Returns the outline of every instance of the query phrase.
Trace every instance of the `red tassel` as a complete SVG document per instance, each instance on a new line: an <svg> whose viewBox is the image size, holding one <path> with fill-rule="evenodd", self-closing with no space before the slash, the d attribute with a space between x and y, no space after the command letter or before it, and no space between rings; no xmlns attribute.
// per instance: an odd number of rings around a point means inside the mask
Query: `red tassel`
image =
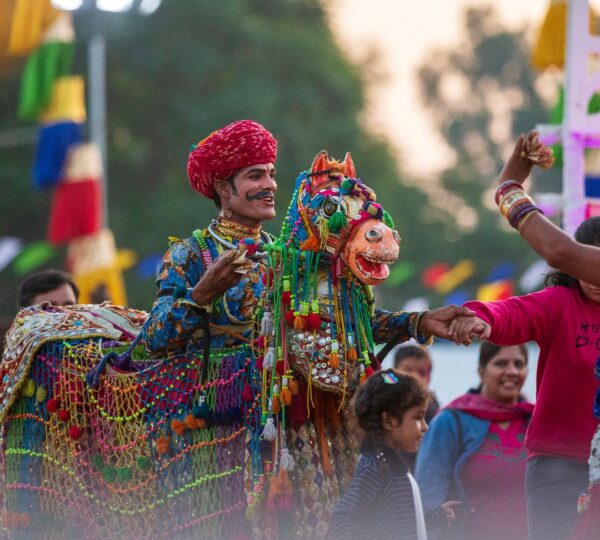
<svg viewBox="0 0 600 540"><path fill-rule="evenodd" d="M315 331L320 329L322 321L320 315L317 313L311 313L308 317L308 326L311 330Z"/></svg>
<svg viewBox="0 0 600 540"><path fill-rule="evenodd" d="M264 367L264 358L261 354L256 360L256 363L255 363L257 371L262 371Z"/></svg>
<svg viewBox="0 0 600 540"><path fill-rule="evenodd" d="M287 291L282 293L282 297L281 298L282 304L286 306L290 305L291 301L291 292L289 291Z"/></svg>
<svg viewBox="0 0 600 540"><path fill-rule="evenodd" d="M256 341L256 348L258 348L260 350L264 350L265 348L265 337L260 335Z"/></svg>
<svg viewBox="0 0 600 540"><path fill-rule="evenodd" d="M294 320L294 313L291 309L286 312L284 317L286 322L290 327L293 326Z"/></svg>
<svg viewBox="0 0 600 540"><path fill-rule="evenodd" d="M263 273L261 277L262 283L266 286L273 283L274 278L274 274L272 269L269 269L268 272Z"/></svg>
<svg viewBox="0 0 600 540"><path fill-rule="evenodd" d="M69 420L70 418L70 414L69 410L64 409L57 411L57 416L61 421L65 422Z"/></svg>
<svg viewBox="0 0 600 540"><path fill-rule="evenodd" d="M365 370L365 375L367 379L373 375L375 371L371 366L367 366Z"/></svg>
<svg viewBox="0 0 600 540"><path fill-rule="evenodd" d="M280 361L277 361L275 366L277 375L282 376L284 373L284 363L281 359Z"/></svg>
<svg viewBox="0 0 600 540"><path fill-rule="evenodd" d="M252 389L250 385L246 384L243 389L241 395L241 399L245 402L251 402L253 399ZM261 368L262 370L262 365Z"/></svg>

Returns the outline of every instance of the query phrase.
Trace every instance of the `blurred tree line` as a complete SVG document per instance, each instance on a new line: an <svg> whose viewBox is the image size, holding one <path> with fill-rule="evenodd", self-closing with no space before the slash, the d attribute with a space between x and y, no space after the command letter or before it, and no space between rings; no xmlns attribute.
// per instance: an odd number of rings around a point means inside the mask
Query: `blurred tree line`
<svg viewBox="0 0 600 540"><path fill-rule="evenodd" d="M427 189L403 175L387 142L367 132L360 122L367 84L377 84L366 66L352 65L335 42L322 3L317 0L229 0L221 3L208 0L166 0L150 18L128 13L76 12L77 52L76 71L86 73L86 43L95 31L106 36L108 51L109 223L120 247L132 248L142 256L166 250L168 235L184 237L207 223L217 210L189 188L186 171L188 148L214 130L236 119L251 118L263 123L279 139L277 219L266 227L276 234L287 207L296 175L311 164L313 156L323 148L340 159L350 149L360 177L377 191L378 198L393 217L402 237L401 260L413 261L420 268L437 261L474 258L479 270L473 281L482 278L496 262L511 260L523 267L534 258L517 236L500 228L497 212L482 205L482 198L499 169L509 141L547 115L536 92L523 33L502 30L491 7L468 10L465 17L465 42L456 49L432 52L419 74L424 101L456 156L456 162L442 174L439 183ZM17 236L28 242L45 237L49 194L33 191L29 179L34 147L0 148L0 176L4 190L0 220L1 235ZM20 73L10 73L0 84L0 130L22 126L15 116ZM140 279L133 270L126 272L129 305L149 310L155 294L154 281ZM386 288L381 296L386 308L400 307L407 299L424 293L417 276L398 286ZM0 316L12 318L19 278L6 268L0 281ZM449 76L459 90L460 100L446 94ZM498 132L503 120L507 126L499 137ZM432 296L434 304L444 298Z"/></svg>

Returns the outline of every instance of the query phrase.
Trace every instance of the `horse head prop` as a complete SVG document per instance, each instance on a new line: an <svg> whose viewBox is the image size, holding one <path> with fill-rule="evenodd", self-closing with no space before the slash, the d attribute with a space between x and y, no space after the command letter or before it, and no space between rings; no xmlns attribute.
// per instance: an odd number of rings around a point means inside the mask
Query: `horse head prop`
<svg viewBox="0 0 600 540"><path fill-rule="evenodd" d="M294 378L306 384L309 402L315 389L343 396L342 401L351 394L357 384L373 371L374 345L371 327L374 306L371 285L381 284L389 275L388 265L398 259L400 238L389 215L377 201L375 192L358 179L350 153L341 163L330 158L324 150L315 158L310 170L302 172L296 180L294 193L279 238L270 246L269 269L266 275L266 286L258 316L261 321L260 336L258 341L259 367L273 371L273 383L267 391L275 410L290 403L290 392L283 391ZM267 406L264 413L275 412Z"/></svg>
<svg viewBox="0 0 600 540"><path fill-rule="evenodd" d="M294 238L298 240L298 247L302 250L321 252L324 263L334 265L337 276L341 276L344 267L363 284L374 285L382 283L389 275L388 265L394 263L399 253L400 238L389 215L376 200L376 193L357 178L351 155L347 153L343 162L329 159L327 152L322 151L315 157L310 171L300 175L296 182L296 190L282 235L288 234L293 243Z"/></svg>

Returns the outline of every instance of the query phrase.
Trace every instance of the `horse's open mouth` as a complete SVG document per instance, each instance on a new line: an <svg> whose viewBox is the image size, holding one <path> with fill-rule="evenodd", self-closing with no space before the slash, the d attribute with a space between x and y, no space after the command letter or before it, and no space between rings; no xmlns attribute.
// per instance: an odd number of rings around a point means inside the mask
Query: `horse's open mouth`
<svg viewBox="0 0 600 540"><path fill-rule="evenodd" d="M359 270L366 276L371 279L378 280L385 280L389 275L389 270L388 265L393 263L395 261L391 260L392 261L371 258L363 254L356 254L356 264Z"/></svg>

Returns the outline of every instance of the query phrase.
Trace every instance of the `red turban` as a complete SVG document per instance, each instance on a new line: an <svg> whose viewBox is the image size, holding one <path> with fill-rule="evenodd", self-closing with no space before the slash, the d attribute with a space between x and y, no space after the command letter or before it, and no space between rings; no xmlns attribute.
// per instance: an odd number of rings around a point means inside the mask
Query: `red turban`
<svg viewBox="0 0 600 540"><path fill-rule="evenodd" d="M230 178L239 169L258 164L275 163L277 154L277 142L269 131L257 122L249 120L241 120L230 124L213 133L203 140L191 151L188 161L188 175L192 187L206 197L211 199L215 199L214 181Z"/></svg>

